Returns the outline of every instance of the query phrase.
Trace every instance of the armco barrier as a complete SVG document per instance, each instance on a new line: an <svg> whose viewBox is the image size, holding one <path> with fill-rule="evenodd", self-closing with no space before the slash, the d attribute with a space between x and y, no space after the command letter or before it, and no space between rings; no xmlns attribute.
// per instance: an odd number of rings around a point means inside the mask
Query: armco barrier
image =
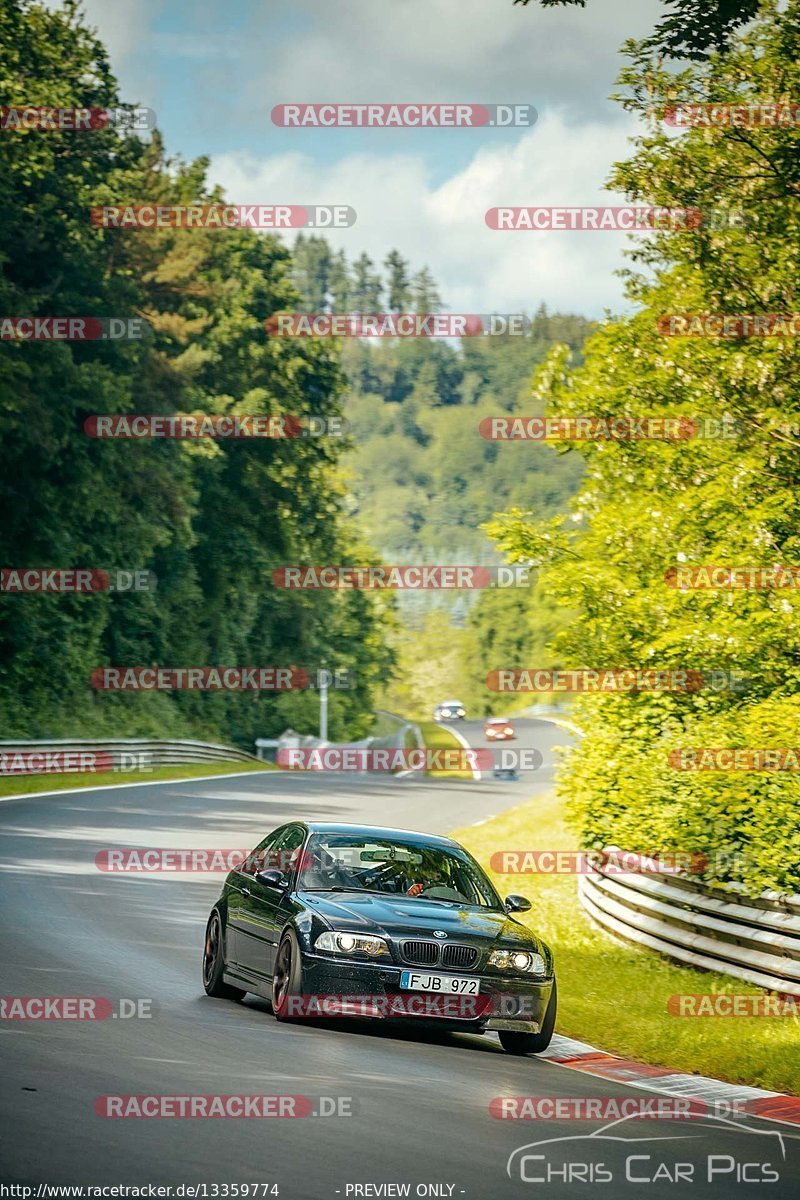
<svg viewBox="0 0 800 1200"><path fill-rule="evenodd" d="M227 762L257 762L256 756L231 746L187 740L132 739L79 740L67 739L40 741L0 741L0 754L6 756L29 755L33 752L48 754L110 754L113 768L134 770L146 767ZM37 772L7 770L5 774L32 774Z"/></svg>
<svg viewBox="0 0 800 1200"><path fill-rule="evenodd" d="M579 900L590 917L607 932L661 953L693 967L720 972L786 995L800 996L800 895L764 894L757 898L744 898L679 875L669 876L642 873L608 874L601 869L578 879Z"/></svg>
<svg viewBox="0 0 800 1200"><path fill-rule="evenodd" d="M410 740L415 748L423 745L419 727L394 714L379 710L379 714L396 722L397 728L393 733L379 737L368 737L359 741L344 743L334 743L309 735L301 735L292 730L285 731L278 740L278 754L285 749L317 749L331 747L345 747L367 749L402 749L408 747Z"/></svg>

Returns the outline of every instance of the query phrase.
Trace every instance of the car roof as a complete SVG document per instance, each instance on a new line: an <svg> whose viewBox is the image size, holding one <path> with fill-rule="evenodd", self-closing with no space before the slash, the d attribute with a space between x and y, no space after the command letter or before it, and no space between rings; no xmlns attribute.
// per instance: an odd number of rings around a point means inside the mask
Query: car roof
<svg viewBox="0 0 800 1200"><path fill-rule="evenodd" d="M486 724L506 724L510 723L509 718L499 717L487 718Z"/></svg>
<svg viewBox="0 0 800 1200"><path fill-rule="evenodd" d="M367 825L321 821L317 822L307 821L301 821L311 832L362 835L380 838L386 838L409 839L422 838L434 844L449 845L459 845L452 839L444 836L404 829Z"/></svg>
<svg viewBox="0 0 800 1200"><path fill-rule="evenodd" d="M458 700L454 700L450 700L444 701L439 704L439 707L459 706L463 708L462 702Z"/></svg>

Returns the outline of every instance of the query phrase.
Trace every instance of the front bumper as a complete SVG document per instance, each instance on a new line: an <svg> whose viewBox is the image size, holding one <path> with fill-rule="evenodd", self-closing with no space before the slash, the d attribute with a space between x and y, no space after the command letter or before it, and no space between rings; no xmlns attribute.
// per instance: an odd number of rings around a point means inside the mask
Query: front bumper
<svg viewBox="0 0 800 1200"><path fill-rule="evenodd" d="M503 1029L535 1033L540 1031L553 987L553 977L539 979L461 972L461 977L478 978L480 992L474 996L461 996L449 993L411 991L400 987L401 972L408 969L421 970L392 963L367 962L304 952L303 957L303 995L335 999L335 1003L321 1004L315 1015L331 1015L386 1019L411 1019L478 1031ZM453 975L459 973L435 969L434 974Z"/></svg>

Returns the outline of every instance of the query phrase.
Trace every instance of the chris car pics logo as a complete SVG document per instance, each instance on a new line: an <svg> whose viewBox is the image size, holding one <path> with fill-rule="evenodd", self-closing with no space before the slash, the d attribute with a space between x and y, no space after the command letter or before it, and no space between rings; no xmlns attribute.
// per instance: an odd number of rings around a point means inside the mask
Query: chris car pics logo
<svg viewBox="0 0 800 1200"><path fill-rule="evenodd" d="M510 1154L506 1166L508 1177L528 1185L625 1183L643 1186L654 1184L693 1185L769 1184L781 1181L781 1168L787 1159L784 1137L780 1132L762 1129L738 1119L692 1114L690 1130L682 1134L677 1127L661 1136L636 1136L628 1122L640 1119L630 1115L602 1126L592 1133L539 1139L519 1147ZM735 1142L735 1153L726 1152L718 1152L720 1132L733 1132L742 1135Z"/></svg>

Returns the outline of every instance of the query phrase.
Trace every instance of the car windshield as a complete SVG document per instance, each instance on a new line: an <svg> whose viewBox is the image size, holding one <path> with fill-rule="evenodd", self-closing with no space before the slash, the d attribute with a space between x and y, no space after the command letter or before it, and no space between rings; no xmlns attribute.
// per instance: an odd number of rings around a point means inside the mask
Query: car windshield
<svg viewBox="0 0 800 1200"><path fill-rule="evenodd" d="M312 891L335 890L379 892L387 895L415 897L483 908L502 909L502 903L486 876L465 851L458 847L441 847L425 842L397 841L361 835L333 833L316 833L310 838L303 857L297 883L299 889Z"/></svg>

